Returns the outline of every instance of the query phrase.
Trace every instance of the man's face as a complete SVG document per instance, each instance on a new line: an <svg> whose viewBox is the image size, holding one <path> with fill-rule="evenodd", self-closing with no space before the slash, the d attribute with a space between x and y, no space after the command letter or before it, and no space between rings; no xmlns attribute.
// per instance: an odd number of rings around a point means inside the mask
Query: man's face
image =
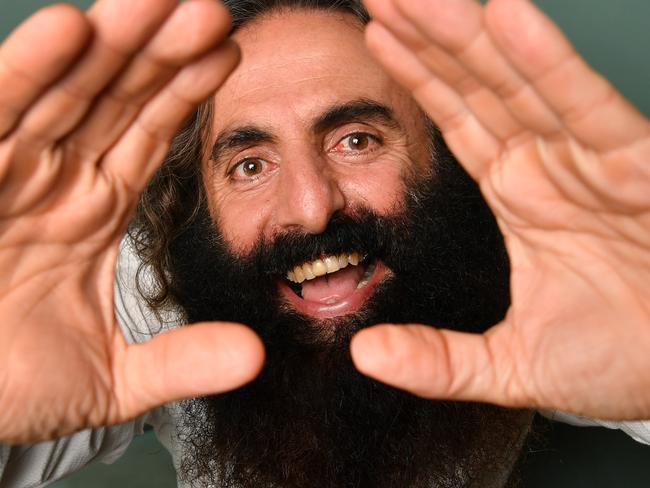
<svg viewBox="0 0 650 488"><path fill-rule="evenodd" d="M259 334L266 346L266 364L258 379L237 391L187 402L181 433L186 449L180 473L190 481L236 487L290 486L461 487L480 479L481 487L503 486L527 428L528 415L484 405L430 402L393 389L361 375L352 365L348 343L354 332L379 322L422 323L479 332L502 318L509 303L507 257L495 222L478 189L441 142L431 134L417 105L376 66L364 47L361 28L350 16L312 11L292 11L259 18L235 34L243 52L243 62L215 99L212 133L216 142L201 171L209 203L170 245L170 291L190 322L217 320L244 322ZM319 259L335 258L342 269L315 279Z"/></svg>
<svg viewBox="0 0 650 488"><path fill-rule="evenodd" d="M317 234L323 232L336 212L345 213L362 206L382 215L394 213L404 204L404 178L408 175L426 174L431 170L424 118L410 96L390 79L373 60L364 44L362 27L353 19L337 13L297 11L268 16L247 26L234 35L242 50L242 63L216 96L213 126L216 142L203 168L211 213L229 247L236 252L247 253L260 238L272 240L274 236L290 231ZM289 280L279 280L278 292L300 312L318 319L338 316L358 310L372 293L373 289L390 271L380 262L355 265L360 256L351 251L342 255L321 256L321 262L307 262L297 269L287 270ZM313 279L329 266L327 278ZM361 280L368 281L364 287L356 288Z"/></svg>

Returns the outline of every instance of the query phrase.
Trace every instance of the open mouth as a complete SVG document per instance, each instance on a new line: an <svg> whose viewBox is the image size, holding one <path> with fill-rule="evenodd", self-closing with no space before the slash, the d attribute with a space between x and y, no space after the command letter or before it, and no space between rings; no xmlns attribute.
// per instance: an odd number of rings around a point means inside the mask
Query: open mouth
<svg viewBox="0 0 650 488"><path fill-rule="evenodd" d="M328 255L312 261L301 264L288 271L284 279L280 280L279 287L280 291L299 312L321 318L327 318L346 314L358 310L372 294L376 286L387 273L387 269L379 259L371 259L358 252L352 252L335 255Z"/></svg>

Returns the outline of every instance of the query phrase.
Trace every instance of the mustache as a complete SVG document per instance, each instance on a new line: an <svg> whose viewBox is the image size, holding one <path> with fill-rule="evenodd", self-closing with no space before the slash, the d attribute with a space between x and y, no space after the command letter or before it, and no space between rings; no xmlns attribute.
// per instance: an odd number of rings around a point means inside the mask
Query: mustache
<svg viewBox="0 0 650 488"><path fill-rule="evenodd" d="M397 252L395 234L397 229L408 228L406 212L385 217L366 207L359 207L345 212L337 212L331 218L325 230L319 234L310 234L294 230L287 231L268 238L259 238L249 255L239 258L255 265L257 273L273 277L282 276L295 266L329 255L338 255L344 253L358 252L363 256L385 259Z"/></svg>

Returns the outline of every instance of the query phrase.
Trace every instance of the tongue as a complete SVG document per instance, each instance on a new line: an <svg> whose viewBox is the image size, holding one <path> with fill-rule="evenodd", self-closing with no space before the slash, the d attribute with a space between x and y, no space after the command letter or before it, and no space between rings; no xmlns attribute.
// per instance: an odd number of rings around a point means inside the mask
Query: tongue
<svg viewBox="0 0 650 488"><path fill-rule="evenodd" d="M352 266L352 265L334 273L325 275L302 283L302 296L304 300L321 303L336 303L351 295L357 288L357 286L364 272L363 266Z"/></svg>

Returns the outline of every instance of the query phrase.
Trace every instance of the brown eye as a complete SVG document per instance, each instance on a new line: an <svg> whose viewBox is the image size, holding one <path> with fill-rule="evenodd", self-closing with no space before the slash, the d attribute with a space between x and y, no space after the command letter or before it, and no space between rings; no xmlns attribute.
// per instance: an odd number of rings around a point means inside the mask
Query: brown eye
<svg viewBox="0 0 650 488"><path fill-rule="evenodd" d="M262 170L262 165L261 161L257 160L248 160L242 163L242 171L244 175L248 177L252 177L258 175Z"/></svg>
<svg viewBox="0 0 650 488"><path fill-rule="evenodd" d="M242 181L250 181L257 180L271 173L276 167L276 165L259 158L251 158L249 159L245 159L238 163L233 169L230 174L233 180Z"/></svg>
<svg viewBox="0 0 650 488"><path fill-rule="evenodd" d="M368 147L370 143L370 139L368 135L362 133L358 133L349 136L348 140L348 144L351 150L360 151L364 150Z"/></svg>
<svg viewBox="0 0 650 488"><path fill-rule="evenodd" d="M332 150L333 152L338 153L352 157L361 157L370 154L381 145L381 141L378 137L368 133L359 131L350 133L341 139Z"/></svg>

